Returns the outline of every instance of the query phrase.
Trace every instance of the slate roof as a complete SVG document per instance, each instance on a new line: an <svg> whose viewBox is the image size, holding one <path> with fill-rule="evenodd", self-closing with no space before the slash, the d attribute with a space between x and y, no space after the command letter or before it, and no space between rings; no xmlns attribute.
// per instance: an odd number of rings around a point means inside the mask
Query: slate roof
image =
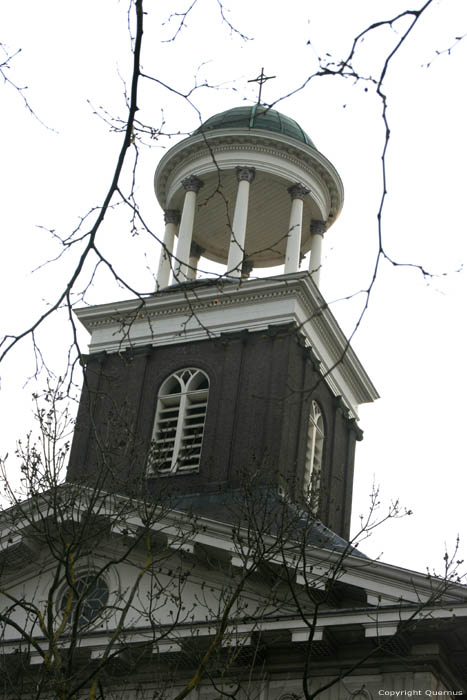
<svg viewBox="0 0 467 700"><path fill-rule="evenodd" d="M270 487L254 488L246 498L245 489L229 489L206 493L199 493L173 498L172 508L178 510L228 524L249 526L252 524L269 534L284 536L291 540L305 541L309 545L340 553L344 553L367 559L367 557L346 540L335 533L307 511L280 496L277 490Z"/></svg>

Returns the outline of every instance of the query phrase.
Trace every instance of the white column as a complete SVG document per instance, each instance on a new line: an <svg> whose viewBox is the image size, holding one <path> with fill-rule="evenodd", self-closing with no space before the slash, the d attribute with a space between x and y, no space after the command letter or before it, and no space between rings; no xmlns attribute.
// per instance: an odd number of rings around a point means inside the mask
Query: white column
<svg viewBox="0 0 467 700"><path fill-rule="evenodd" d="M228 256L227 267L227 275L231 277L241 277L242 264L245 256L245 243L248 208L249 192L250 184L253 180L255 176L255 169L253 168L238 166L236 170L238 182L238 187L233 220L231 238Z"/></svg>
<svg viewBox="0 0 467 700"><path fill-rule="evenodd" d="M183 179L182 184L186 192L180 222L177 250L175 255L174 272L173 276L175 282L184 282L187 278L187 268L189 261L193 231L195 213L196 209L196 198L199 191L204 183L193 175Z"/></svg>
<svg viewBox="0 0 467 700"><path fill-rule="evenodd" d="M286 248L284 274L298 272L300 263L300 253L302 229L303 205L304 197L311 191L299 183L297 183L287 189L292 199L287 242Z"/></svg>
<svg viewBox="0 0 467 700"><path fill-rule="evenodd" d="M199 260L204 251L204 249L196 243L192 242L190 252L189 262L186 277L190 280L196 280L197 271Z"/></svg>
<svg viewBox="0 0 467 700"><path fill-rule="evenodd" d="M166 210L164 213L165 229L156 280L157 290L161 289L168 286L169 282L174 241L180 219L180 212L177 210Z"/></svg>
<svg viewBox="0 0 467 700"><path fill-rule="evenodd" d="M310 256L309 271L314 282L319 287L321 263L322 245L323 237L326 230L326 223L322 221L312 221L310 225L311 239L311 249Z"/></svg>

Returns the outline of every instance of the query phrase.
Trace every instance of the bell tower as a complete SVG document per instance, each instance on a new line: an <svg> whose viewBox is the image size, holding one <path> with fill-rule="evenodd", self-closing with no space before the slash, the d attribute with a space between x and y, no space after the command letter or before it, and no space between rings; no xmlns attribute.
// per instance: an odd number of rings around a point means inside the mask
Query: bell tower
<svg viewBox="0 0 467 700"><path fill-rule="evenodd" d="M259 104L252 107L240 107L211 117L192 135L168 150L155 172L155 193L164 213L165 225L155 293L145 298L77 310L77 316L91 334L90 350L67 479L86 483L98 479L108 490L157 498L163 488L193 508L220 493L238 492L246 474L260 474L260 483L273 485L297 505L306 504L328 528L344 538L349 535L355 444L363 436L358 424L358 406L379 397L319 291L322 241L327 228L337 219L343 203L343 188L338 173L294 120ZM224 266L220 274L203 278L198 269L201 256ZM261 278L255 275L255 268L279 267L276 276ZM300 272L300 261L309 252L309 271Z"/></svg>

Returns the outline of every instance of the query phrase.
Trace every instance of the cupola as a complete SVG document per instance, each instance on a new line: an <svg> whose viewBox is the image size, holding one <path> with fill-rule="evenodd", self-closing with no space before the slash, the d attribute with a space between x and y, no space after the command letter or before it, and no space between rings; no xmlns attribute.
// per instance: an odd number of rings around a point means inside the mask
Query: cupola
<svg viewBox="0 0 467 700"><path fill-rule="evenodd" d="M164 210L166 227L157 279L159 290L170 284L196 278L198 261L201 256L225 266L225 275L230 278L248 277L253 268L283 266L285 274L298 272L302 256L311 251L309 270L318 285L321 262L321 244L323 235L340 213L343 202L343 186L336 169L317 149L309 137L296 121L259 103L252 107L239 107L215 115L202 124L193 134L170 149L162 159L155 173L155 190L159 203Z"/></svg>

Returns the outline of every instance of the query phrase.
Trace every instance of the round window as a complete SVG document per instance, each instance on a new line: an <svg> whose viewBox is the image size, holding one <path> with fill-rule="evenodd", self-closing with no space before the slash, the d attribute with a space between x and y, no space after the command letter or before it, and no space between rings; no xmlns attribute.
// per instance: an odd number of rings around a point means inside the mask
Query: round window
<svg viewBox="0 0 467 700"><path fill-rule="evenodd" d="M62 612L67 611L70 623L75 621L75 615L78 615L78 627L84 627L94 622L100 616L107 603L109 596L109 588L106 581L101 577L97 577L91 574L87 574L77 578L73 586L68 587L63 594L60 607Z"/></svg>

